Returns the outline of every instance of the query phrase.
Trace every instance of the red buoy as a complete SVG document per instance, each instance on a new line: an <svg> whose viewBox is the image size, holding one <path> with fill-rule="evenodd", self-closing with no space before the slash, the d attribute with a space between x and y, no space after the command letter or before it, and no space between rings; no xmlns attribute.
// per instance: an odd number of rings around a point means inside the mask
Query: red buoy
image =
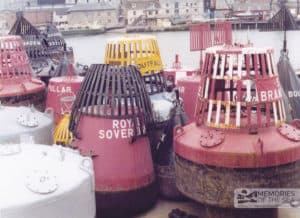
<svg viewBox="0 0 300 218"><path fill-rule="evenodd" d="M40 80L36 79L32 77L32 71L28 59L27 55L24 48L24 43L20 36L6 36L4 37L0 37L0 45L1 49L0 54L0 100L2 104L9 105L30 105L34 104L38 108L42 109L43 107L45 96L45 84Z"/></svg>
<svg viewBox="0 0 300 218"><path fill-rule="evenodd" d="M65 55L64 59L63 59L58 67L57 67L55 75L66 75L59 77L54 77L49 80L47 97L46 106L47 107L53 108L54 114L54 119L57 124L64 114L71 113L72 106L77 94L79 90L84 77L77 76L74 70L73 64L69 60L69 58Z"/></svg>
<svg viewBox="0 0 300 218"><path fill-rule="evenodd" d="M74 146L78 147L82 154L92 156L94 161L97 208L97 215L111 217L122 214L122 218L134 213L142 211L152 206L156 199L156 194L154 170L151 155L151 151L148 139L145 135L147 127L153 120L150 100L141 76L136 68L132 66L92 65L84 81L74 104L71 117L70 128L73 132L76 138Z"/></svg>
<svg viewBox="0 0 300 218"><path fill-rule="evenodd" d="M177 87L179 91L180 97L182 98L183 102L183 107L186 114L189 119L190 122L194 121L195 109L196 101L198 93L200 78L200 76L199 76L193 75L195 76L190 76L182 78L177 81Z"/></svg>
<svg viewBox="0 0 300 218"><path fill-rule="evenodd" d="M273 218L277 217L277 209L237 209L240 205L234 195L239 189L264 188L300 188L300 182L300 130L296 127L284 123L286 117L277 70L273 56L273 50L248 46L244 47L225 45L223 46L215 46L207 49L196 102L195 122L184 127L176 129L175 144L176 182L179 189L183 194L206 206L205 217L224 218L237 218L241 217L250 218L255 212L255 217L264 217Z"/></svg>
<svg viewBox="0 0 300 218"><path fill-rule="evenodd" d="M178 80L185 77L195 75L197 74L199 70L198 69L190 68L182 66L180 61L179 60L179 55L177 54L176 53L175 60L172 67L171 68L167 68L163 70L163 75L166 82L166 84L167 88L171 89L177 86Z"/></svg>

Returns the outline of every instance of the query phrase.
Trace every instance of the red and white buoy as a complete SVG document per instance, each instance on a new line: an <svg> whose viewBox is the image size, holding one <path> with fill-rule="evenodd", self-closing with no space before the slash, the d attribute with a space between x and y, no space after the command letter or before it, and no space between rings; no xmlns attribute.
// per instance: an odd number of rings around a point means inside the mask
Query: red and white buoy
<svg viewBox="0 0 300 218"><path fill-rule="evenodd" d="M122 66L102 65L92 65L82 85L73 107L70 124L70 129L76 138L73 146L78 147L81 153L93 157L95 173L97 212L98 216L111 217L118 215L126 217L134 213L142 211L152 206L155 202L157 193L155 183L155 178L149 141L145 134L149 123L153 122L151 103L141 76L138 70L133 66L126 67Z"/></svg>
<svg viewBox="0 0 300 218"><path fill-rule="evenodd" d="M254 217L264 217L273 218L277 217L277 209L239 209L243 203L238 204L241 196L248 196L248 189L255 188L300 188L300 130L296 127L284 123L286 115L272 49L223 45L206 49L204 65L201 75L199 90L196 103L195 122L175 131L176 175L177 186L184 195L206 206L205 217L224 218ZM235 192L241 194L235 196Z"/></svg>

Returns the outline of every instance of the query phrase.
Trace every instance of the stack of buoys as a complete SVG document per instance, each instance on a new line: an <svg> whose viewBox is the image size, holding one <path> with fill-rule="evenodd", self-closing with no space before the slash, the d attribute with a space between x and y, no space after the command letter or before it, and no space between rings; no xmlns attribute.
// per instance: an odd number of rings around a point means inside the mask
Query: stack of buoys
<svg viewBox="0 0 300 218"><path fill-rule="evenodd" d="M37 144L22 141L22 144L0 144L0 170L3 175L0 181L0 188L1 196L0 200L1 208L1 218L36 218L40 217L47 218L59 217L70 218L95 218L95 212L94 177L92 160L88 157L84 157L74 150L54 145L53 146Z"/></svg>
<svg viewBox="0 0 300 218"><path fill-rule="evenodd" d="M162 137L167 138L166 142L172 142L173 137L168 133L166 136L164 132L170 122L171 116L171 111L174 107L173 102L175 100L174 93L168 92L166 90L166 86L163 74L163 68L159 49L157 41L154 36L146 35L127 35L125 36L108 40L106 48L105 63L109 64L126 66L129 65L135 65L139 70L146 86L146 89L150 96L154 118L154 122L151 129L148 133L153 154L157 152L155 150L160 142ZM160 187L160 191L164 191L164 187ZM168 149L172 144L165 145ZM171 157L165 157L167 162ZM166 191L161 195L166 196ZM172 194L167 198L173 198ZM156 156L152 158L156 161ZM161 178L162 182L165 178ZM157 176L163 175L161 173ZM158 169L156 171L162 171ZM161 185L164 183L158 183Z"/></svg>
<svg viewBox="0 0 300 218"><path fill-rule="evenodd" d="M5 36L0 38L0 100L2 103L2 105L34 105L41 110L44 109L45 91L45 84L40 80L32 77L32 71L28 59L27 55L24 48L24 43L20 36Z"/></svg>
<svg viewBox="0 0 300 218"><path fill-rule="evenodd" d="M92 157L94 162L96 191L97 211L98 216L102 217L113 217L118 215L122 217L127 217L134 213L142 211L152 206L156 200L157 193L155 183L155 177L151 155L150 145L146 133L149 124L153 122L151 103L141 76L138 70L133 65L128 67L97 64L91 66L86 76L73 106L70 125L70 130L74 133L75 139L73 146L78 148L83 155L87 155Z"/></svg>
<svg viewBox="0 0 300 218"><path fill-rule="evenodd" d="M182 128L178 128L175 133L175 152L176 178L177 186L184 195L206 206L203 212L204 217L223 218L277 217L277 209L259 209L259 207L269 206L268 201L262 202L257 193L266 189L281 190L280 188L300 188L300 182L300 130L293 126L285 124L285 113L278 76L277 69L273 59L273 49L268 49L251 47L227 46L217 46L206 49L206 61L210 64L205 64L201 74L201 80L197 101L195 122ZM291 202L283 202L293 204L292 199Z"/></svg>

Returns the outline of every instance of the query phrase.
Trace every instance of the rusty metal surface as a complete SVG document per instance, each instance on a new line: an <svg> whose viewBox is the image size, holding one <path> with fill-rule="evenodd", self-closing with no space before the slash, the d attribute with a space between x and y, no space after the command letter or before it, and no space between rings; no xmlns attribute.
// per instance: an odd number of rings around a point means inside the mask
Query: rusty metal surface
<svg viewBox="0 0 300 218"><path fill-rule="evenodd" d="M278 132L284 137L290 140L295 142L299 142L300 140L300 130L296 127L286 124L283 124L279 127L278 128Z"/></svg>
<svg viewBox="0 0 300 218"><path fill-rule="evenodd" d="M225 135L223 131L221 130L211 129L209 129L200 133L200 145L203 147L209 148L217 146L224 142L225 138Z"/></svg>
<svg viewBox="0 0 300 218"><path fill-rule="evenodd" d="M92 116L114 119L132 119L134 123L133 127L134 131L134 136L140 135L144 135L146 132L144 127L153 122L151 103L144 84L138 70L133 66L123 67L125 66L116 66L101 64L91 66L84 80L73 106L70 125L70 129L75 135L81 114Z"/></svg>
<svg viewBox="0 0 300 218"><path fill-rule="evenodd" d="M223 208L234 208L234 190L239 187L252 188L300 188L300 163L299 161L277 167L242 169L233 169L200 164L190 161L176 154L176 184L180 191L190 198L202 204Z"/></svg>

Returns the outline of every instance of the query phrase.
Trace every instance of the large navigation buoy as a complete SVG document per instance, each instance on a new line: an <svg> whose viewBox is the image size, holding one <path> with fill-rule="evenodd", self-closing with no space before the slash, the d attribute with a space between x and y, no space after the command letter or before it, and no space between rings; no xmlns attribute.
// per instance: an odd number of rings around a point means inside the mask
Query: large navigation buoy
<svg viewBox="0 0 300 218"><path fill-rule="evenodd" d="M1 195L0 199L1 207L1 218L36 218L40 217L47 218L59 217L68 218L95 218L95 211L94 177L92 160L88 157L84 157L74 150L55 145L53 146L29 143L24 143L20 144L0 144L0 170L3 175L0 181L0 189Z"/></svg>
<svg viewBox="0 0 300 218"><path fill-rule="evenodd" d="M119 215L122 217L126 217L134 213L142 211L152 206L156 199L156 193L155 178L149 143L148 139L145 134L148 126L153 120L150 100L139 72L135 67L131 66L127 67L107 65L92 65L87 74L74 104L71 117L70 128L76 138L73 146L78 147L80 151L83 155L93 156L96 184L97 215L101 217L113 217Z"/></svg>
<svg viewBox="0 0 300 218"><path fill-rule="evenodd" d="M261 48L229 46L210 47L206 51L206 58L203 70L201 74L201 79L197 101L195 122L177 130L175 135L176 171L176 178L177 186L184 195L206 206L203 217L222 218L241 218L260 217L266 217L270 218L277 217L277 209L258 209L259 206L264 207L265 201L260 205L256 205L256 209L238 209L241 207L255 205L259 200L255 193L248 189L267 188L300 188L300 182L300 130L293 126L285 124L285 114L276 65L273 58L273 50Z"/></svg>
<svg viewBox="0 0 300 218"><path fill-rule="evenodd" d="M0 100L2 104L7 105L30 105L34 104L37 108L44 109L45 91L45 84L40 80L36 79L32 77L32 71L28 59L27 55L24 48L24 43L20 36L6 36L4 37L0 37L0 48L1 46L0 55Z"/></svg>
<svg viewBox="0 0 300 218"><path fill-rule="evenodd" d="M165 88L165 84L163 76L163 67L160 52L156 38L154 36L146 35L126 35L122 37L109 39L106 46L105 59L105 64L121 65L123 66L134 65L138 68L146 84L147 92L153 94L162 92Z"/></svg>

